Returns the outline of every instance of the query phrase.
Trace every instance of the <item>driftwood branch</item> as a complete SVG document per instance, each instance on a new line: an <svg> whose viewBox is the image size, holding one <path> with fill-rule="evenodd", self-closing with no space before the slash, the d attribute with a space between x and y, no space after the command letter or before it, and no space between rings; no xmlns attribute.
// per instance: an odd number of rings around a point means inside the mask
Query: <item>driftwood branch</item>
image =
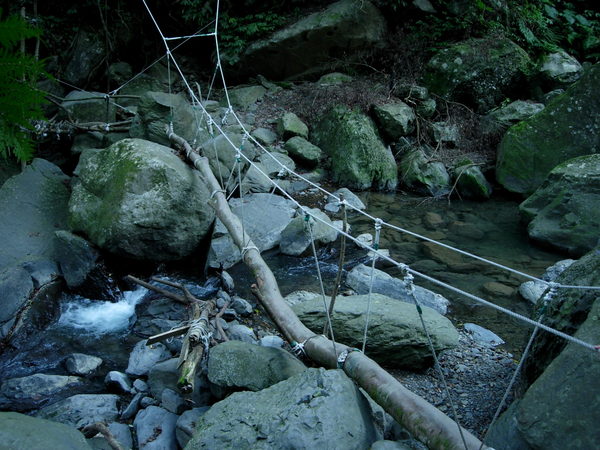
<svg viewBox="0 0 600 450"><path fill-rule="evenodd" d="M410 391L372 360L362 353L339 343L336 346L337 355L333 350L331 341L323 336L318 336L303 324L282 297L276 279L242 226L240 221L231 211L221 188L210 168L208 159L195 153L186 141L167 129L170 140L183 149L195 168L199 170L213 195L210 203L217 215L229 232L235 244L241 249L247 249L242 253L244 262L256 277L256 292L265 308L289 343L305 343L305 353L314 361L328 368L337 368L340 354L347 355L342 366L343 370L372 396L385 410L418 439L433 449L464 449L464 445L457 425L454 421L425 400ZM462 430L465 438L468 450L488 449L474 436L466 430Z"/></svg>
<svg viewBox="0 0 600 450"><path fill-rule="evenodd" d="M127 275L125 278L129 280L150 290L152 290L166 297L176 301L183 304L189 304L189 301L185 297L146 282L131 275Z"/></svg>
<svg viewBox="0 0 600 450"><path fill-rule="evenodd" d="M180 377L177 384L182 393L187 394L194 392L196 372L204 354L208 349L208 342L202 343L202 337L208 338L212 335L209 321L209 314L213 311L215 306L214 302L208 301L200 314L198 314L199 310L199 306L195 303L192 317L195 318L185 339L180 357L181 368L180 369ZM184 346L186 349L186 354L182 359ZM194 338L194 332L198 335Z"/></svg>

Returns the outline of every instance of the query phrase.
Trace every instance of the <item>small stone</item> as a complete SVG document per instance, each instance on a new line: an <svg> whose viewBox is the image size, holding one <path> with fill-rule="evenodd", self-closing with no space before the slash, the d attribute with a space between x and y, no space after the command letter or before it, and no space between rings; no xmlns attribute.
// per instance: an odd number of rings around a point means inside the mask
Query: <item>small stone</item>
<svg viewBox="0 0 600 450"><path fill-rule="evenodd" d="M284 344L284 340L281 337L273 335L269 335L261 338L259 342L259 345L265 347L282 348Z"/></svg>
<svg viewBox="0 0 600 450"><path fill-rule="evenodd" d="M171 357L171 355L167 348L161 343L157 343L150 346L146 346L146 339L137 343L130 355L129 362L126 372L128 375L141 376L146 375L152 366Z"/></svg>
<svg viewBox="0 0 600 450"><path fill-rule="evenodd" d="M253 137L260 143L268 146L274 144L277 139L276 134L270 130L265 128L257 128L251 132L251 136Z"/></svg>
<svg viewBox="0 0 600 450"><path fill-rule="evenodd" d="M300 120L296 114L292 113L285 113L284 116L279 119L277 123L277 129L280 135L285 139L295 136L299 136L305 138L303 139L308 139L308 127Z"/></svg>
<svg viewBox="0 0 600 450"><path fill-rule="evenodd" d="M505 343L505 341L501 338L491 331L478 325L471 323L466 323L464 326L465 330L469 333L474 340L479 343L485 345L493 346L497 346Z"/></svg>
<svg viewBox="0 0 600 450"><path fill-rule="evenodd" d="M373 245L373 235L369 233L365 233L357 236L357 241L359 241L355 245L360 246L359 244L363 244L370 247Z"/></svg>
<svg viewBox="0 0 600 450"><path fill-rule="evenodd" d="M110 371L106 376L104 382L109 389L113 389L119 392L126 393L131 393L132 389L131 383L127 375L121 372L115 371Z"/></svg>
<svg viewBox="0 0 600 450"><path fill-rule="evenodd" d="M240 297L234 296L231 305L235 312L241 316L246 317L251 315L253 311L252 305L246 300Z"/></svg>
<svg viewBox="0 0 600 450"><path fill-rule="evenodd" d="M510 296L514 293L514 289L511 287L498 282L488 282L483 285L484 291L489 294L494 295L506 296Z"/></svg>
<svg viewBox="0 0 600 450"><path fill-rule="evenodd" d="M139 392L148 392L149 388L149 387L146 382L140 379L136 379L133 383L133 387Z"/></svg>
<svg viewBox="0 0 600 450"><path fill-rule="evenodd" d="M148 406L153 406L158 404L158 403L154 398L150 397L143 397L140 401L140 405L139 403L140 408L144 409L150 407Z"/></svg>
<svg viewBox="0 0 600 450"><path fill-rule="evenodd" d="M120 419L123 420L128 420L134 417L137 413L140 408L140 403L144 395L143 393L137 393L133 398L125 409L121 414Z"/></svg>
<svg viewBox="0 0 600 450"><path fill-rule="evenodd" d="M238 324L230 327L228 332L230 339L255 344L256 342L256 337L253 330L245 325Z"/></svg>
<svg viewBox="0 0 600 450"><path fill-rule="evenodd" d="M184 399L176 392L168 388L163 390L161 399L162 407L167 410L178 415L185 411L186 407Z"/></svg>
<svg viewBox="0 0 600 450"><path fill-rule="evenodd" d="M67 370L70 374L85 376L93 374L98 368L102 364L103 360L98 357L87 355L79 353L74 353L66 359L65 363Z"/></svg>

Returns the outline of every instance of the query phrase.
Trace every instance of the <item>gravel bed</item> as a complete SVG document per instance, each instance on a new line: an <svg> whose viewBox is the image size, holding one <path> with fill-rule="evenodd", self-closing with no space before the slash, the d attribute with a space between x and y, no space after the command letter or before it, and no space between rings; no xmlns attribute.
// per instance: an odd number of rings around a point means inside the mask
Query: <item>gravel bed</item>
<svg viewBox="0 0 600 450"><path fill-rule="evenodd" d="M513 359L513 355L499 348L488 347L475 342L465 330L459 330L459 346L455 349L444 352L438 357L461 425L479 438L483 436L492 419L518 363ZM421 373L397 370L389 370L405 387L425 399L453 418L451 407L446 397L442 381L437 370L432 367ZM508 403L513 400L510 394Z"/></svg>

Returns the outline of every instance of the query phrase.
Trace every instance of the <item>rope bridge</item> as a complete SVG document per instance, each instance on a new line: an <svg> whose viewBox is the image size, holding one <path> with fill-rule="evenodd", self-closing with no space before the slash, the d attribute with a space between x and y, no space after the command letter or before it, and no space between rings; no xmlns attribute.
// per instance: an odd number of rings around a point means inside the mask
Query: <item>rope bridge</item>
<svg viewBox="0 0 600 450"><path fill-rule="evenodd" d="M399 269L410 291L430 347L436 368L441 379L464 445L468 447L457 419L457 414L427 328L422 316L422 309L414 293L413 278L424 280L505 314L533 327L531 335L515 372L492 420L492 425L499 415L515 382L538 331L543 330L593 352L600 353L600 346L584 341L543 324L545 305L562 289L593 290L600 291L600 286L586 286L570 285L547 281L507 266L384 221L358 208L284 165L251 135L236 113L231 103L225 76L222 67L219 45L219 0L217 2L214 21L191 35L171 37L165 36L145 0L142 1L165 46L165 54L121 86L105 95L114 97L122 88L163 59L167 58L170 93L171 87L171 64L179 75L194 106L200 108L203 123L196 117L197 137L202 127L206 127L213 139L216 133L222 136L235 151L235 162L228 179L225 183L219 169L218 177L220 188L213 191L211 198L217 193L234 192L239 188L240 198L244 196L242 169L245 164L254 169L272 184L271 194L277 192L295 204L304 216L305 229L309 235L327 321L326 328L333 344L334 352L337 356L334 333L317 255L313 230L315 222L334 228L340 235L373 254L370 270L370 283L366 308L362 350L364 354L368 337L369 321L376 260L384 260ZM382 229L405 234L439 246L526 279L542 283L547 287L542 298L542 313L539 320L534 320L418 271L380 251L379 242ZM309 209L299 203L244 152L245 142L250 142L263 153L268 156L281 168L279 173L287 173L337 201L344 209L348 208L365 217L373 223L375 234L372 246L359 240L344 229L340 229L311 213ZM173 54L176 49L190 39L211 37L214 41L216 59L214 72L206 96L202 97L199 86L195 93ZM220 124L211 117L203 104L210 98L217 78L221 80L227 108ZM244 133L241 145L236 145L224 130L231 117ZM259 250L245 242L241 250L243 256L250 249ZM294 350L301 352L306 341L295 345ZM243 210L240 219L245 237L244 215ZM171 41L182 41L176 47L170 48ZM214 31L201 33L213 24ZM218 159L218 149L213 145L214 154ZM227 189L233 180L235 184L232 189ZM168 132L172 133L172 123ZM484 438L479 449L483 448Z"/></svg>

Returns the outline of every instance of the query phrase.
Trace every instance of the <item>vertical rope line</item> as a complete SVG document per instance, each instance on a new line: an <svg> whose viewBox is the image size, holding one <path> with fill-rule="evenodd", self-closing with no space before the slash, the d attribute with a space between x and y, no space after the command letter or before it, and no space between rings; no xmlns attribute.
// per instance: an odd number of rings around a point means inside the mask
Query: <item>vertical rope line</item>
<svg viewBox="0 0 600 450"><path fill-rule="evenodd" d="M334 352L336 359L338 354L336 345L332 323L327 304L326 299L325 291L323 282L318 258L314 241L314 237L312 229L312 224L310 220L311 217L306 211L304 220L309 232L310 240L319 282L320 286L324 309L326 316L330 334Z"/></svg>
<svg viewBox="0 0 600 450"><path fill-rule="evenodd" d="M244 249L247 244L245 226L244 213L244 209L243 190L241 174L241 157L237 156L236 160L238 176L238 182L240 194L240 216L242 228L242 235L243 239L242 241ZM241 153L241 149L237 151ZM249 241L249 236L248 239Z"/></svg>
<svg viewBox="0 0 600 450"><path fill-rule="evenodd" d="M363 338L362 348L362 352L365 353L371 309L372 301L372 292L374 280L374 275L375 265L377 258L377 253L375 252L372 259L370 279L369 287L367 308ZM380 237L381 225L382 222L381 219L377 219L375 225L375 238L373 246L374 250L378 250Z"/></svg>
<svg viewBox="0 0 600 450"><path fill-rule="evenodd" d="M404 280L409 288L409 291L417 310L420 321L427 338L428 344L434 360L434 365L440 376L446 396L450 405L455 422L458 428L461 439L466 450L469 450L458 417L455 405L453 400L444 374L427 327L422 314L422 309L414 291L414 284L413 282L414 278L410 272L408 272L408 266L403 266L405 275Z"/></svg>
<svg viewBox="0 0 600 450"><path fill-rule="evenodd" d="M490 430L498 418L504 406L520 372L530 350L533 344L535 338L540 328L540 327L536 325L528 341L524 351L500 402L490 423L481 441L481 444L478 450L482 450ZM557 284L553 282L543 296L543 303L540 316L538 320L540 322L544 321L546 309L549 303L555 295Z"/></svg>

